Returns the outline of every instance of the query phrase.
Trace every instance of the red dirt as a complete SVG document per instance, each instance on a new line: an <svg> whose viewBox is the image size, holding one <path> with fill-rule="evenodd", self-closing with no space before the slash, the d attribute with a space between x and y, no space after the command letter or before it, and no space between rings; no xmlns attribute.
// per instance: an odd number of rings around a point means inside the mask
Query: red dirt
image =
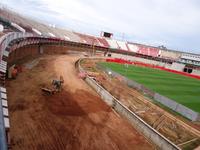
<svg viewBox="0 0 200 150"><path fill-rule="evenodd" d="M68 56L47 56L40 60L39 64L30 70L25 70L18 76L16 80L8 81L7 85L9 105L11 129L10 129L12 145L12 150L30 150L34 149L41 150L60 150L71 149L75 150L84 149L90 149L92 150L97 149L101 150L120 149L153 149L152 145L149 144L145 138L141 135L125 120L116 115L111 108L106 105L93 90L90 89L86 83L77 77L76 71L74 68L74 64L77 57ZM63 75L65 81L62 91L51 96L43 95L40 90L40 86L49 86L52 80L60 75Z"/></svg>

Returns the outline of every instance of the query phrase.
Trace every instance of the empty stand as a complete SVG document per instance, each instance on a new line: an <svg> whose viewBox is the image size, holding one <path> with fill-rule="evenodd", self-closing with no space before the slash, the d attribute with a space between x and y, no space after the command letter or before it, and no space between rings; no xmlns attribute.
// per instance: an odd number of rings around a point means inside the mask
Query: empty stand
<svg viewBox="0 0 200 150"><path fill-rule="evenodd" d="M128 49L126 43L126 42L121 41L117 41L117 43L119 47L119 49L123 50L128 51Z"/></svg>
<svg viewBox="0 0 200 150"><path fill-rule="evenodd" d="M106 38L97 37L98 42L99 40L100 46L104 47L109 48L109 44L108 43L105 39Z"/></svg>
<svg viewBox="0 0 200 150"><path fill-rule="evenodd" d="M78 33L75 33L80 37L81 41L80 42L85 44L92 45L95 43L95 39L96 40L94 36L93 37L91 36Z"/></svg>
<svg viewBox="0 0 200 150"><path fill-rule="evenodd" d="M138 52L139 48L138 46L130 43L127 44L127 45L130 51L136 53Z"/></svg>
<svg viewBox="0 0 200 150"><path fill-rule="evenodd" d="M144 55L155 57L158 57L159 53L159 49L158 48L150 47L140 45L138 46L139 48L138 53Z"/></svg>
<svg viewBox="0 0 200 150"><path fill-rule="evenodd" d="M161 52L160 53L160 57L168 59L177 60L181 57L181 53L180 52L165 50L160 50Z"/></svg>
<svg viewBox="0 0 200 150"><path fill-rule="evenodd" d="M110 47L110 48L115 49L119 49L119 47L116 41L117 40L107 39L106 40L108 43Z"/></svg>

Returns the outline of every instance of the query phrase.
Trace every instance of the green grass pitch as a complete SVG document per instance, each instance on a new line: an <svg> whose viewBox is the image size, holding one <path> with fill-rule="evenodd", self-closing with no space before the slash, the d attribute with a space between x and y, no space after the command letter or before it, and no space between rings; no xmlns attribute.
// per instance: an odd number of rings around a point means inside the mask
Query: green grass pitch
<svg viewBox="0 0 200 150"><path fill-rule="evenodd" d="M188 77L157 69L150 68L138 66L130 65L129 64L126 68L124 64L121 64L104 62L100 64L102 65L113 70L114 71L119 73L141 84L150 89L179 103L197 112L200 112L200 80Z"/></svg>

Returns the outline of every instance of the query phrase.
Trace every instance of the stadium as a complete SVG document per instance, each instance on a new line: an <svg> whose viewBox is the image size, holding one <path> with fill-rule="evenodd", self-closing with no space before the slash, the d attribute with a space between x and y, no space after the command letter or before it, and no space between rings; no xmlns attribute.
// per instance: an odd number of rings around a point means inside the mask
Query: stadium
<svg viewBox="0 0 200 150"><path fill-rule="evenodd" d="M160 149L168 150L191 149L199 150L200 146L200 67L200 55L191 53L172 50L162 46L157 47L128 41L118 40L113 37L113 33L103 31L100 36L95 36L74 31L49 26L31 19L29 19L7 8L0 7L0 102L0 150L5 150L9 149L18 150L36 150L95 149L107 150L114 149L135 149L139 150Z"/></svg>

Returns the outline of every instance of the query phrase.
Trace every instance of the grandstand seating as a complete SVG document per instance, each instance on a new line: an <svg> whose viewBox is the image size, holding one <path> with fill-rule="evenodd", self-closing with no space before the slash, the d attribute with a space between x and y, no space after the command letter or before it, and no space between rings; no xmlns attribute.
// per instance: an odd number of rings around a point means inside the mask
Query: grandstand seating
<svg viewBox="0 0 200 150"><path fill-rule="evenodd" d="M2 33L0 33L0 50L2 50L0 53L1 54L1 58L0 59L2 59L3 55L8 56L9 52L13 51L18 48L27 45L37 43L47 43L47 42L51 43L63 41L63 40L75 42L88 44L90 46L94 45L103 47L107 48L111 48L117 50L121 50L128 51L144 55L155 57L160 57L160 56L164 58L168 57L174 59L178 59L181 55L181 53L169 51L159 50L158 48L150 47L142 45L123 42L124 41L118 41L111 39L104 38L87 35L61 29L49 27L45 25L26 19L23 18L17 15L9 15L5 13L3 14L8 17L6 18L14 22L26 30L26 31L34 33L35 34L21 33L9 33L5 35L8 35L8 36L12 34L13 36L12 38L11 35L4 44L3 38L1 39L2 36L4 36L6 32L15 31L10 28L9 28ZM6 62L6 66L3 60L0 61L0 66L4 66L0 70L3 83L2 85L4 85L6 71L5 66L8 67ZM132 62L126 60L120 59L116 60L121 63L127 63L131 64ZM4 120L5 125L5 128L9 128L9 123L8 116L7 118L8 119ZM11 47L5 44L10 44L10 42L14 40L18 42L16 43L13 42ZM3 16L0 12L0 17ZM6 106L7 106L5 102L4 104ZM0 144L0 148L1 150L1 146ZM8 24L10 23L9 21ZM7 49L6 51L4 50Z"/></svg>
<svg viewBox="0 0 200 150"><path fill-rule="evenodd" d="M59 35L59 37L63 38L63 35L66 40L66 37L70 38L70 41L76 42L80 42L81 41L80 37L71 31L66 30L62 29L54 28L55 32L57 32Z"/></svg>
<svg viewBox="0 0 200 150"><path fill-rule="evenodd" d="M149 56L155 57L159 57L161 59L165 59L175 61L173 60L178 60L181 56L181 52L172 51L168 50L162 50L164 49L159 50L158 48L148 46L132 43L128 43L111 39L104 38L87 35L82 34L71 31L48 26L29 19L27 18L22 17L16 13L9 10L5 9L4 10L0 9L0 18L4 18L3 19L5 23L5 20L8 26L10 25L11 27L11 22L15 23L27 31L38 35L42 35L46 37L60 38L61 39L80 43L84 43L90 45L94 45L102 47L110 48L118 50L121 50L133 52L138 54ZM16 31L11 28L5 28L4 33L12 31ZM36 31L33 30L35 29Z"/></svg>
<svg viewBox="0 0 200 150"><path fill-rule="evenodd" d="M183 53L181 56L182 59L186 59L195 61L199 61L200 63L200 56L192 54Z"/></svg>
<svg viewBox="0 0 200 150"><path fill-rule="evenodd" d="M16 29L20 32L21 32L25 33L26 31L26 30L17 24L12 22L11 21L11 26Z"/></svg>
<svg viewBox="0 0 200 150"><path fill-rule="evenodd" d="M96 39L94 39L96 38L91 36L78 33L75 33L80 37L81 41L79 42L84 43L90 45L94 45Z"/></svg>
<svg viewBox="0 0 200 150"><path fill-rule="evenodd" d="M38 30L34 28L32 28L32 32L34 32L39 35L42 35L42 33Z"/></svg>
<svg viewBox="0 0 200 150"><path fill-rule="evenodd" d="M156 57L158 57L160 54L160 50L157 48L149 48L149 56Z"/></svg>
<svg viewBox="0 0 200 150"><path fill-rule="evenodd" d="M19 23L19 27L20 26L24 29L25 29L26 32L33 33L33 31L31 27L29 26L25 26L21 23Z"/></svg>
<svg viewBox="0 0 200 150"><path fill-rule="evenodd" d="M127 45L130 51L136 53L138 52L139 48L138 46L130 43L127 44Z"/></svg>
<svg viewBox="0 0 200 150"><path fill-rule="evenodd" d="M149 56L155 57L159 57L160 53L160 50L158 48L146 46L137 44L129 43L127 45L130 51L133 52L144 55Z"/></svg>
<svg viewBox="0 0 200 150"><path fill-rule="evenodd" d="M103 47L109 48L109 44L108 43L105 39L106 38L97 37L97 40L102 44L99 44Z"/></svg>
<svg viewBox="0 0 200 150"><path fill-rule="evenodd" d="M179 57L181 58L177 61L188 64L193 64L199 66L200 66L200 56L198 55L186 53L184 53Z"/></svg>
<svg viewBox="0 0 200 150"><path fill-rule="evenodd" d="M117 43L119 47L119 49L123 50L128 51L128 49L126 43L126 42L121 41L117 41Z"/></svg>
<svg viewBox="0 0 200 150"><path fill-rule="evenodd" d="M70 37L69 37L65 35L64 36L65 40L69 40L70 42Z"/></svg>
<svg viewBox="0 0 200 150"><path fill-rule="evenodd" d="M107 39L106 37L106 41L108 42L110 48L115 49L119 49L119 47L116 41L117 40Z"/></svg>
<svg viewBox="0 0 200 150"><path fill-rule="evenodd" d="M158 57L159 53L159 49L151 47L144 46L142 45L138 45L139 48L138 53L141 54L154 57Z"/></svg>
<svg viewBox="0 0 200 150"><path fill-rule="evenodd" d="M163 58L175 60L177 60L181 57L181 53L180 52L165 50L160 50L161 52L160 53L160 57Z"/></svg>
<svg viewBox="0 0 200 150"><path fill-rule="evenodd" d="M52 37L56 37L53 33L49 32L48 34Z"/></svg>

